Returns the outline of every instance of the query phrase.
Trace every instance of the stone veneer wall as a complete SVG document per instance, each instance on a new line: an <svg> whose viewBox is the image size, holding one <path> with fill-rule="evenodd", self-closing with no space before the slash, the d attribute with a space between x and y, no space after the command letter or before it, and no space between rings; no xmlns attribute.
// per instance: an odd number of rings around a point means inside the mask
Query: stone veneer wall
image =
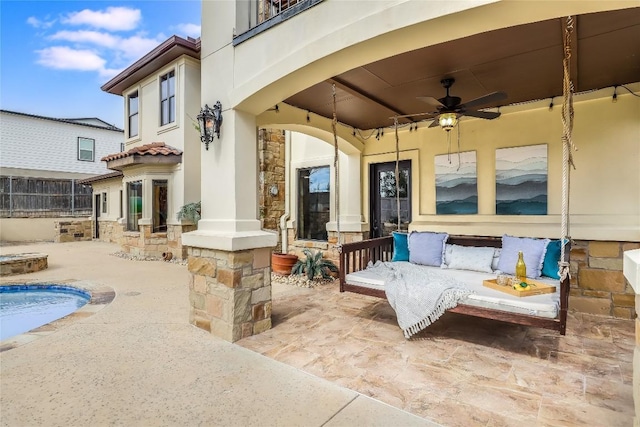
<svg viewBox="0 0 640 427"><path fill-rule="evenodd" d="M140 232L124 231L121 241L122 250L135 256L139 256L161 258L164 252L172 252L174 259L185 259L187 256L187 247L182 245L182 233L194 230L196 227L192 225L167 225L167 232L152 233L152 226L148 225L140 225Z"/></svg>
<svg viewBox="0 0 640 427"><path fill-rule="evenodd" d="M23 254L19 254L4 261L0 262L0 276L14 275L31 273L43 270L48 268L48 254L30 253L25 253Z"/></svg>
<svg viewBox="0 0 640 427"><path fill-rule="evenodd" d="M112 243L120 243L123 236L124 230L124 226L116 221L99 221L99 238L96 240Z"/></svg>
<svg viewBox="0 0 640 427"><path fill-rule="evenodd" d="M85 241L92 240L92 221L88 219L86 220L55 220L55 235L54 240L56 243L77 241Z"/></svg>
<svg viewBox="0 0 640 427"><path fill-rule="evenodd" d="M303 249L310 249L313 251L322 251L324 255L323 258L331 260L339 267L339 254L336 247L337 237L337 232L333 231L328 232L328 242L307 240L296 240L293 232L290 231L288 243L288 253L297 255L299 257L304 258ZM369 235L369 232L341 232L341 239L343 244L360 241L367 239Z"/></svg>
<svg viewBox="0 0 640 427"><path fill-rule="evenodd" d="M569 309L573 311L610 316L627 319L635 318L637 308L634 310L636 295L624 276L622 271L624 251L640 248L640 243L624 242L584 241L574 241L571 251L571 291L569 301Z"/></svg>
<svg viewBox="0 0 640 427"><path fill-rule="evenodd" d="M280 217L284 214L286 189L285 184L285 135L283 131L272 129L260 129L258 136L258 144L260 168L259 181L259 195L260 217L264 229L270 230L278 232ZM274 249L275 253L281 251L281 243L279 238L278 244ZM272 194L272 189L277 189L277 194Z"/></svg>
<svg viewBox="0 0 640 427"><path fill-rule="evenodd" d="M234 252L188 247L188 270L191 274L189 285L189 299L191 307L189 321L196 326L209 332L216 336L231 342L260 333L271 328L271 304L270 260L271 248L261 248Z"/></svg>

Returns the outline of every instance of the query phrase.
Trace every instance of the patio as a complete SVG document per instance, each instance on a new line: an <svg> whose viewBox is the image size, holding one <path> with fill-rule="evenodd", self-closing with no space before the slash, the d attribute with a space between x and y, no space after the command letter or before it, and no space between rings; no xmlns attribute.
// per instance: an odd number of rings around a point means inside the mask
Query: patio
<svg viewBox="0 0 640 427"><path fill-rule="evenodd" d="M109 306L88 317L56 322L60 326L34 341L0 352L1 425L86 425L127 424L180 425L206 423L221 425L429 425L431 421L447 426L570 425L630 426L633 414L632 377L634 322L593 316L571 315L565 338L554 332L447 314L415 340L405 340L395 322L395 314L385 301L354 294L339 294L337 284L308 289L273 283L273 329L232 345L188 324L187 267L165 262L135 262L112 256L119 246L95 241L58 244L44 243L2 247L2 254L35 251L49 254L49 268L33 274L3 278L2 282L80 280L114 288L117 297ZM395 408L420 416L421 420Z"/></svg>
<svg viewBox="0 0 640 427"><path fill-rule="evenodd" d="M241 340L238 344L269 357L425 418L447 426L546 425L586 425L629 426L633 419L632 362L634 342L634 322L590 315L570 314L566 336L559 336L556 332L452 314L447 314L412 341L405 340L395 321L395 314L387 302L367 296L338 292L337 284L305 289L274 283L273 312L273 330Z"/></svg>

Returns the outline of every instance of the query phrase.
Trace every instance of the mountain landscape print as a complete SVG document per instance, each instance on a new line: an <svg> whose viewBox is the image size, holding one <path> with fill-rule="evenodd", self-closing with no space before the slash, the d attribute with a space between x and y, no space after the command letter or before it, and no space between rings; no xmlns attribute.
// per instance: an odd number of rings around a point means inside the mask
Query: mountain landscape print
<svg viewBox="0 0 640 427"><path fill-rule="evenodd" d="M439 155L435 157L436 209L436 214L478 214L477 172L476 151L460 152L459 155Z"/></svg>
<svg viewBox="0 0 640 427"><path fill-rule="evenodd" d="M547 183L548 179L547 166L547 144L500 149L496 149L496 215L547 215Z"/></svg>

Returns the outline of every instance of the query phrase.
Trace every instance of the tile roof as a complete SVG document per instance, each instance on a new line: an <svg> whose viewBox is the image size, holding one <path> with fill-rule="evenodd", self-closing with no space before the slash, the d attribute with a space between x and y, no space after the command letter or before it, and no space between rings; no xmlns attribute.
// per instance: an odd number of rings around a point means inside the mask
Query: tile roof
<svg viewBox="0 0 640 427"><path fill-rule="evenodd" d="M136 155L141 156L162 156L181 155L182 151L176 148L167 145L163 142L153 142L155 143L145 144L141 146L135 147L125 152L121 152L105 156L100 160L107 162Z"/></svg>

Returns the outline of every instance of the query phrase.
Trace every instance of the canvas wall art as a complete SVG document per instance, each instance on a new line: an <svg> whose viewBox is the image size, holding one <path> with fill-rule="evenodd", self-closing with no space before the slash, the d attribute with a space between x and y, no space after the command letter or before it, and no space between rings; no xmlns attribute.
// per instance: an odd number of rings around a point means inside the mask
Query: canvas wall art
<svg viewBox="0 0 640 427"><path fill-rule="evenodd" d="M475 150L452 155L441 155L435 156L436 208L436 214L478 214L477 169L476 154Z"/></svg>
<svg viewBox="0 0 640 427"><path fill-rule="evenodd" d="M547 215L547 188L548 177L547 160L547 144L499 149L496 150L496 215Z"/></svg>

